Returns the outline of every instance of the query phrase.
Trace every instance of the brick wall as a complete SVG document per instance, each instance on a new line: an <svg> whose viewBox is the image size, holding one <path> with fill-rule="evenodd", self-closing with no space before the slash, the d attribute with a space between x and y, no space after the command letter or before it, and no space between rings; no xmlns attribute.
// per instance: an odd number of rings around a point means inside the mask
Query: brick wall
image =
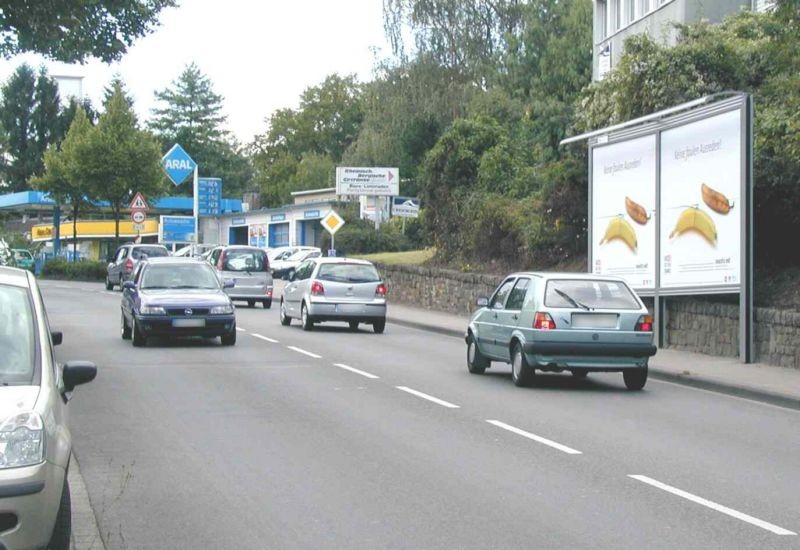
<svg viewBox="0 0 800 550"><path fill-rule="evenodd" d="M490 295L502 280L502 276L467 273L450 270L412 266L380 266L380 270L389 286L393 300L437 311L466 315L474 311L476 298ZM667 300L667 346L672 348L718 356L738 357L738 305L721 303L699 297L672 297ZM759 362L800 369L800 312L768 308L756 308L755 317L756 357Z"/></svg>

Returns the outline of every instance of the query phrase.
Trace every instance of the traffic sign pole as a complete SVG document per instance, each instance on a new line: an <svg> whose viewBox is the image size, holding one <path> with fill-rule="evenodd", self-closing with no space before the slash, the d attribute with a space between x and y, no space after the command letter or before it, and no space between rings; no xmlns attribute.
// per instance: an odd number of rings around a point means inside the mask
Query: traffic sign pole
<svg viewBox="0 0 800 550"><path fill-rule="evenodd" d="M196 163L195 165L193 176L193 194L194 198L193 203L194 227L195 244L199 244L199 196L198 173L198 167Z"/></svg>

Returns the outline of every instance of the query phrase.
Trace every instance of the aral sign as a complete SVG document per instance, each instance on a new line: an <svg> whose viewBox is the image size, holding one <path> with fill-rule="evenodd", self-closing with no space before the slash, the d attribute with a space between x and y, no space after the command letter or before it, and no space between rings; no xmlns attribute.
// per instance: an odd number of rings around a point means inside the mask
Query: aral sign
<svg viewBox="0 0 800 550"><path fill-rule="evenodd" d="M375 196L394 196L399 195L399 168L369 167L337 167L336 172L336 195Z"/></svg>

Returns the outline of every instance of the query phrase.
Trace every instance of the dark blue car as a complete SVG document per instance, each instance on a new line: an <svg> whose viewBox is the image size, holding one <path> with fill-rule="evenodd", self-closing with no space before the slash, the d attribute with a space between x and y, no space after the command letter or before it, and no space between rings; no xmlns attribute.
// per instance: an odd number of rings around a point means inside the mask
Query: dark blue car
<svg viewBox="0 0 800 550"><path fill-rule="evenodd" d="M165 257L161 258L152 258L140 263L131 280L124 283L121 311L121 334L123 339L131 339L134 346L145 346L149 338L162 337L220 337L223 345L230 346L236 343L236 325L233 303L224 291L224 287L233 286L233 282L222 284L211 266L199 260L184 258Z"/></svg>

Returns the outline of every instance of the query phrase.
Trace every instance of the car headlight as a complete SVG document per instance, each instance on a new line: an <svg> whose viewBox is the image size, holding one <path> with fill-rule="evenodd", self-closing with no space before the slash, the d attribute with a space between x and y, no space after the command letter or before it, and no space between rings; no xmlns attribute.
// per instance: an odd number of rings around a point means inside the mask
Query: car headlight
<svg viewBox="0 0 800 550"><path fill-rule="evenodd" d="M140 313L143 315L166 315L166 311L163 307L159 306L142 306L140 309Z"/></svg>
<svg viewBox="0 0 800 550"><path fill-rule="evenodd" d="M41 463L44 458L44 439L43 422L40 415L33 412L17 414L7 419L0 426L0 469L29 466Z"/></svg>
<svg viewBox="0 0 800 550"><path fill-rule="evenodd" d="M234 309L231 303L226 305L218 306L211 307L210 314L215 315L220 315L233 314Z"/></svg>

